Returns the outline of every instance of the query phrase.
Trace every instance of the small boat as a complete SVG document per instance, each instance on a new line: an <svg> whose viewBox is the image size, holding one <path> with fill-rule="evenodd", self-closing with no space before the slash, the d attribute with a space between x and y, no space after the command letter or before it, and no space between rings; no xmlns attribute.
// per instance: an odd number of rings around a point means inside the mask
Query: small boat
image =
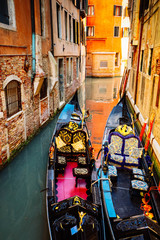
<svg viewBox="0 0 160 240"><path fill-rule="evenodd" d="M55 240L60 239L82 239L86 240L93 239L105 239L105 229L103 219L103 213L101 204L100 193L98 185L94 184L91 194L90 189L92 182L96 180L97 173L94 164L93 148L92 148L85 121L85 115L81 110L78 100L77 91L70 102L66 104L59 117L52 137L49 153L49 161L47 169L46 203L47 207L47 215L50 238Z"/></svg>
<svg viewBox="0 0 160 240"><path fill-rule="evenodd" d="M153 166L151 163L151 159L149 159L149 155L145 155L142 144L140 141L133 128L133 122L131 114L129 112L126 101L126 97L125 94L111 112L107 121L103 138L101 156L101 165L98 171L99 185L101 189L102 200L104 209L104 217L107 223L107 228L109 233L109 239L160 239L160 189L153 173Z"/></svg>

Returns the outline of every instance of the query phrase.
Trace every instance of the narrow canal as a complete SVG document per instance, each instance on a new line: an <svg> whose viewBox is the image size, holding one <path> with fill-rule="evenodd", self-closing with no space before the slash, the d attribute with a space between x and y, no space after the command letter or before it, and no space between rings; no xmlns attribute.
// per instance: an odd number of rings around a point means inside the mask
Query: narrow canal
<svg viewBox="0 0 160 240"><path fill-rule="evenodd" d="M56 116L46 127L42 129L40 133L30 142L4 170L0 172L0 240L48 240L49 238L46 216L45 195L45 191L41 191L45 189L46 179L46 169L47 165L49 144L51 139L53 130L58 116ZM90 116L87 121L87 125L90 133L93 146L95 149L95 156L101 147L101 143L105 124L110 112L118 100L118 93L120 78L105 78L101 79L91 78L93 79L87 78L84 86L80 90L80 105L90 110Z"/></svg>

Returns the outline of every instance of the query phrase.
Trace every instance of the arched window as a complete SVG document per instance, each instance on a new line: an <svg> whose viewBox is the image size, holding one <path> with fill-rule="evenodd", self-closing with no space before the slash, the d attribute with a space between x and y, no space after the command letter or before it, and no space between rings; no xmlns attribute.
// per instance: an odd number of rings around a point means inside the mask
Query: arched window
<svg viewBox="0 0 160 240"><path fill-rule="evenodd" d="M7 117L10 117L16 113L22 110L21 101L21 83L15 80L13 80L9 82L5 88L6 101Z"/></svg>

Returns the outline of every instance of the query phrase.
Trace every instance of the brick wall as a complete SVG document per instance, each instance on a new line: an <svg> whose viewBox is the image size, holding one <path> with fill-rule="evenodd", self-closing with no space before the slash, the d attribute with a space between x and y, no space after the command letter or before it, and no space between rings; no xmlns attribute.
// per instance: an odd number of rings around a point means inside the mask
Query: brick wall
<svg viewBox="0 0 160 240"><path fill-rule="evenodd" d="M2 57L1 55L0 60L0 67L1 65L0 74L0 113L1 111L0 120L0 136L1 134L0 143L0 164L5 161L9 158L12 151L18 148L26 139L32 135L39 129L41 125L49 119L59 107L59 84L57 83L54 88L50 93L49 91L49 96L41 100L40 99L40 95L38 94L34 97L34 92L33 85L31 82L31 72L30 68L27 74L24 70L24 64L25 56L6 56ZM7 77L13 75L17 77L21 80L21 92L22 110L9 118L7 118L6 104L5 97L5 93L3 88L3 84ZM64 79L65 97L65 101L68 101L69 99L80 85L80 80L77 76L76 67L76 57L73 57L73 81L68 87L66 76L66 57L64 57ZM43 69L45 69L46 76L49 80L48 69L48 58L45 56L43 60ZM29 56L29 62L31 67L31 56Z"/></svg>

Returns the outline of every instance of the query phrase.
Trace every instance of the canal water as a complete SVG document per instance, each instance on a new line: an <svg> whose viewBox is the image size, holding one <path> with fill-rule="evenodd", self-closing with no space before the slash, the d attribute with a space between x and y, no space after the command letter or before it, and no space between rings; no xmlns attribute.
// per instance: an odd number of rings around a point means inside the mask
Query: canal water
<svg viewBox="0 0 160 240"><path fill-rule="evenodd" d="M26 146L4 170L0 172L0 240L48 240L49 238L46 215L45 194L46 175L48 155L48 150L54 127L58 117L57 115L46 127L42 129L40 133ZM118 100L118 93L120 78L87 78L85 83L81 88L79 92L81 106L84 107L90 111L90 116L87 121L87 125L90 133L92 144L95 149L95 156L101 147L103 133L107 118L110 112Z"/></svg>

